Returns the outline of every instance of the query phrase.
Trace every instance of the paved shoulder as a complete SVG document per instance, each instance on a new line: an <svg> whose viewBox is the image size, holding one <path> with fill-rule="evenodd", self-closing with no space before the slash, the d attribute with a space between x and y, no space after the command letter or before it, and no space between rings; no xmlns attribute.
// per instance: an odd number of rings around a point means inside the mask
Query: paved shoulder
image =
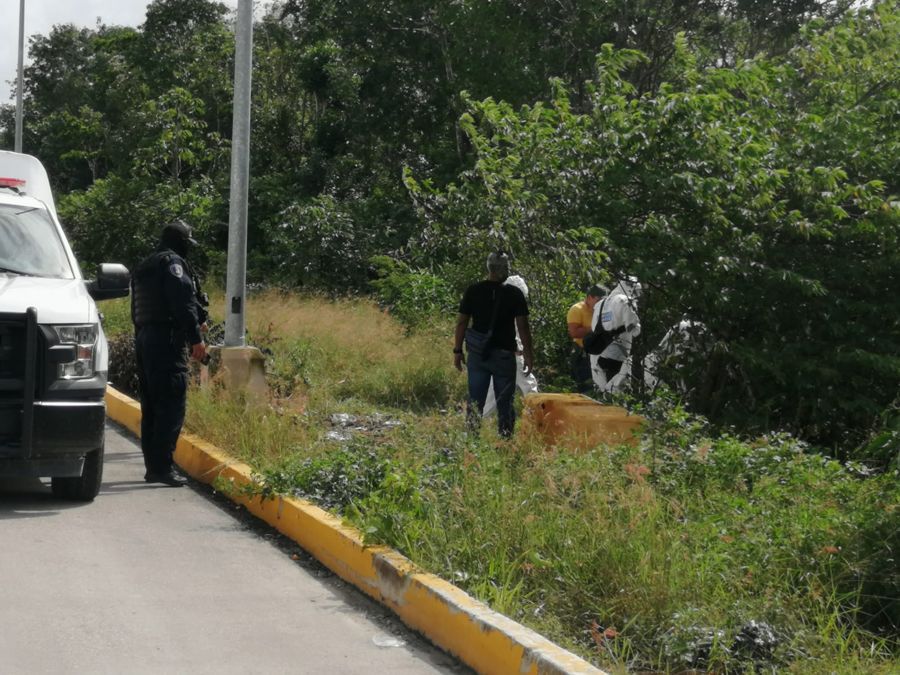
<svg viewBox="0 0 900 675"><path fill-rule="evenodd" d="M317 566L277 544L275 537L248 526L205 493L206 488L173 489L144 483L140 450L133 440L115 428L108 428L104 483L99 497L91 504L72 504L54 499L42 483L0 483L0 673L372 673L465 673L452 659L384 617L382 609Z"/></svg>

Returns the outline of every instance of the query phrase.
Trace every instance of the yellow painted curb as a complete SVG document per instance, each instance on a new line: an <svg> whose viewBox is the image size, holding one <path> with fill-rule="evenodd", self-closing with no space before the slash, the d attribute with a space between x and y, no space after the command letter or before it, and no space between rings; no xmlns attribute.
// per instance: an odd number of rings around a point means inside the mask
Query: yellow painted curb
<svg viewBox="0 0 900 675"><path fill-rule="evenodd" d="M604 675L602 671L533 631L498 613L441 578L421 571L400 553L383 546L365 546L359 532L310 502L295 498L265 499L243 495L234 489L228 495L230 499L245 506L252 513L296 542L331 570L395 612L406 624L480 673L491 674L529 673L535 675L591 674ZM192 435L181 434L174 459L182 469L200 482L211 483L218 478L232 481L236 489L252 482L250 467L233 459L214 446ZM108 417L140 435L140 408L137 402L108 386L106 398Z"/></svg>

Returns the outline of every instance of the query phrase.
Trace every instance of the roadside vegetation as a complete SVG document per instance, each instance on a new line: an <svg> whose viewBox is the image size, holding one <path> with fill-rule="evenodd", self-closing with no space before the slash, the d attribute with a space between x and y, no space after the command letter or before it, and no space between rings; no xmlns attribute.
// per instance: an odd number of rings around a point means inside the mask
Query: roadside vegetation
<svg viewBox="0 0 900 675"><path fill-rule="evenodd" d="M276 0L259 12L255 30L247 277L254 289L247 342L265 350L273 401L256 409L226 396L214 382L190 392L188 427L255 466L261 495L294 494L308 497L503 611L607 667L634 670L738 672L894 672L898 671L900 381L900 12L896 0L729 1L607 0L473 2ZM31 41L25 77L25 148L48 166L64 226L85 267L112 260L132 266L155 245L161 222L184 217L202 242L193 260L211 285L222 284L226 248L233 33L227 6L207 0L153 0L140 27L59 27ZM643 285L635 365L683 319L704 327L693 343L659 369L663 381L682 383L677 394L635 383L624 404L651 420L639 445L574 453L544 446L522 426L513 443L462 433L463 377L449 367L450 323L463 288L482 275L485 255L501 247L528 284L539 380L544 391L568 389L565 312L589 284L635 274ZM115 384L134 391L125 303L105 303ZM0 144L12 148L14 105L1 105Z"/></svg>
<svg viewBox="0 0 900 675"><path fill-rule="evenodd" d="M702 324L705 337L676 364L690 386L685 401L714 425L759 434L784 429L842 458L863 440L897 396L900 301L900 130L898 126L900 17L895 1L855 5L848 0L683 3L586 1L561 5L513 0L450 3L287 0L267 6L256 26L248 249L250 283L342 295L415 285L417 293L390 307L408 326L431 320L430 309L452 308L491 250L506 249L531 290L532 319L543 380L565 382L567 340L560 318L589 283L612 283L619 274L637 275L643 286L637 362L684 318ZM233 38L226 6L205 0L154 0L140 28L59 26L32 41L25 79L25 147L47 165L75 251L86 265L113 260L132 266L155 244L161 222L178 217L191 221L202 244L195 261L210 282L222 284L226 243ZM12 146L14 106L0 106L0 142Z"/></svg>
<svg viewBox="0 0 900 675"><path fill-rule="evenodd" d="M712 432L702 418L690 414L670 395L638 409L652 421L636 447L598 448L579 453L545 445L523 419L512 442L501 441L488 420L479 438L466 435L463 422L464 376L450 367L450 323L445 319L411 332L369 299L303 296L272 290L250 298L248 330L254 344L267 351L271 404L256 408L223 392L213 381L191 390L187 428L249 463L258 474L257 496L294 495L312 500L360 528L368 542L394 546L423 568L449 580L485 602L607 669L675 672L694 668L715 672L893 672L900 664L894 627L900 618L900 578L894 555L900 543L900 466L873 473L863 465L838 463L784 433L748 438ZM108 326L123 314L124 303L115 303ZM127 351L128 332L112 340Z"/></svg>

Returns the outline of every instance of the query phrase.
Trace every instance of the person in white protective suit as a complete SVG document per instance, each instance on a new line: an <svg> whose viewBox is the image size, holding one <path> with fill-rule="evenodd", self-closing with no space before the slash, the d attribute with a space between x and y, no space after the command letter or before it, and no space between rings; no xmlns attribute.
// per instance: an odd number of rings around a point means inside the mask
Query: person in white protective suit
<svg viewBox="0 0 900 675"><path fill-rule="evenodd" d="M638 300L641 294L641 286L636 277L629 276L622 279L614 288L609 295L595 305L592 323L592 330L597 331L600 326L607 331L613 331L621 327L626 329L618 335L600 355L591 355L591 369L593 382L600 391L613 393L624 390L629 385L631 374L631 355L632 340L642 332L637 310Z"/></svg>
<svg viewBox="0 0 900 675"><path fill-rule="evenodd" d="M704 348L703 339L706 333L706 328L703 322L684 319L668 330L656 348L644 358L643 365L645 386L652 391L659 385L661 367L671 362L675 362L673 370L677 373L677 359L688 352L695 352ZM682 393L687 392L687 384L681 376L677 376L677 382L668 383Z"/></svg>
<svg viewBox="0 0 900 675"><path fill-rule="evenodd" d="M538 383L533 371L525 372L523 353L523 345L517 331L516 336L517 351L516 356L517 367L516 386L521 391L523 396L529 393L536 393L538 389ZM483 417L487 417L496 411L496 402L493 389L493 383L490 384L483 412ZM505 284L511 285L519 289L528 300L529 292L527 285L522 277L518 275L512 275L506 279Z"/></svg>

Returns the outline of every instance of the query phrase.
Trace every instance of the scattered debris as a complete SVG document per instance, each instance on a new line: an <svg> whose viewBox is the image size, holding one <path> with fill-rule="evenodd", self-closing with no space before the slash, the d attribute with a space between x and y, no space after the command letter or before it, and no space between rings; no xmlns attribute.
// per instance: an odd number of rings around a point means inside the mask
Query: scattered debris
<svg viewBox="0 0 900 675"><path fill-rule="evenodd" d="M673 618L673 628L668 631L664 638L664 645L665 653L671 661L678 663L683 667L693 669L703 669L708 666L710 657L715 646L720 645L725 638L725 634L723 630L700 625L684 624L684 620L689 617L676 614Z"/></svg>
<svg viewBox="0 0 900 675"><path fill-rule="evenodd" d="M383 648L391 648L406 647L406 641L396 637L384 634L377 634L373 636L372 641L376 646Z"/></svg>
<svg viewBox="0 0 900 675"><path fill-rule="evenodd" d="M330 422L333 428L325 433L325 439L338 442L348 442L357 434L380 434L402 426L402 422L382 413L376 413L365 416L357 416L346 413L336 413L331 415Z"/></svg>
<svg viewBox="0 0 900 675"><path fill-rule="evenodd" d="M775 657L775 651L780 642L776 632L768 623L752 620L743 626L736 636L731 649L732 653L740 657L744 660L751 660L758 666L774 663Z"/></svg>

